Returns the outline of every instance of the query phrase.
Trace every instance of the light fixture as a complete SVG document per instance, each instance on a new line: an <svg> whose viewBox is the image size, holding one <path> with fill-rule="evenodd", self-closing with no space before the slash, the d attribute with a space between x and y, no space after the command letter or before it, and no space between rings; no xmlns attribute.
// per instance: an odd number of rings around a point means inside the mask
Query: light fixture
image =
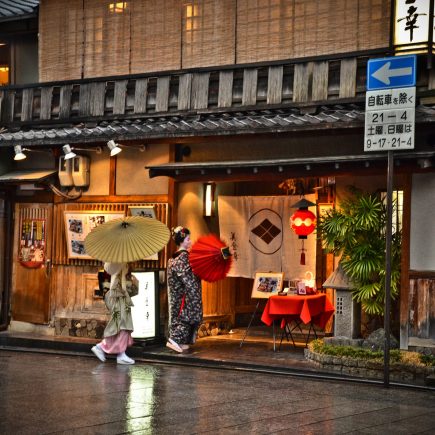
<svg viewBox="0 0 435 435"><path fill-rule="evenodd" d="M14 159L16 161L18 161L26 159L26 155L24 154L21 146L20 145L16 145L15 147L14 145L14 150L15 154Z"/></svg>
<svg viewBox="0 0 435 435"><path fill-rule="evenodd" d="M113 140L111 140L107 142L107 145L110 151L110 156L114 156L120 153L123 150L118 146L120 145L114 142L116 141Z"/></svg>
<svg viewBox="0 0 435 435"><path fill-rule="evenodd" d="M208 183L204 183L203 190L203 216L206 217L210 217L214 215L214 203L215 187L215 183L211 182L206 182Z"/></svg>
<svg viewBox="0 0 435 435"><path fill-rule="evenodd" d="M72 150L69 144L67 144L62 147L62 148L65 155L65 160L71 159L75 157L76 157L76 155Z"/></svg>
<svg viewBox="0 0 435 435"><path fill-rule="evenodd" d="M298 238L302 240L302 245L300 261L300 265L305 265L305 255L304 240L308 238L306 237L314 231L316 224L316 216L312 212L308 210L308 207L316 206L316 204L303 198L291 207L297 208L296 212L291 215L290 220L290 226L294 232L298 235Z"/></svg>

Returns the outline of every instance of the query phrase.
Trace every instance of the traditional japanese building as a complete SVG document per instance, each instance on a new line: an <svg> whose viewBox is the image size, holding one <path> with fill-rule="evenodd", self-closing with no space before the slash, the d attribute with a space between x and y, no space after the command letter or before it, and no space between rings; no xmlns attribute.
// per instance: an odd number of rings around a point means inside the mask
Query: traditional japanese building
<svg viewBox="0 0 435 435"><path fill-rule="evenodd" d="M2 293L1 328L6 328L20 321L30 325L49 325L57 335L99 336L107 315L98 291L97 273L101 263L87 257L68 230L68 219L98 215L128 214L132 207L153 209L157 218L169 226L184 224L196 235L219 231L218 198L225 196L252 196L313 195L318 210L341 202L348 184L373 192L387 191L387 151L367 151L366 102L368 60L417 52L415 122L398 122L397 134L411 131L414 145L394 152L394 190L401 199L399 214L403 232L401 293L399 303L401 348L435 345L435 230L429 213L435 205L435 135L435 79L432 56L433 42L433 1L377 0L191 0L108 1L24 0L15 6L0 0L0 185L2 220L0 244L4 259L0 271ZM205 319L221 320L232 325L245 324L256 303L251 299L252 277L236 276L203 287ZM167 247L156 259L139 262L137 268L160 271L160 321L162 334L166 318L164 269L171 246ZM320 241L311 256L316 287L320 288L337 264L332 257L322 253ZM204 214L204 191L211 182L214 199L211 213ZM74 160L65 159L68 152L77 154ZM113 150L116 144L123 151L115 156Z"/></svg>

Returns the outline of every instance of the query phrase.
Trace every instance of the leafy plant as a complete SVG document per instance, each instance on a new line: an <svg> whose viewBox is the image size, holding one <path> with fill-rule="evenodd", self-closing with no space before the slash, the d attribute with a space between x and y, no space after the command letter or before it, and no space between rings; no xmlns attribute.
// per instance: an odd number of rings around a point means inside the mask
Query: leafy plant
<svg viewBox="0 0 435 435"><path fill-rule="evenodd" d="M378 361L382 363L384 355L382 351L373 351L369 349L349 346L340 346L325 344L321 338L310 342L308 346L309 350L316 353L338 357L349 357L357 359ZM401 350L397 349L390 350L390 363L403 363L414 367L420 366L435 367L435 357L432 355L425 355L420 353Z"/></svg>
<svg viewBox="0 0 435 435"><path fill-rule="evenodd" d="M351 192L352 196L342 202L339 209L333 209L320 218L317 229L322 241L323 246L327 251L341 256L341 264L343 269L356 286L353 292L354 299L361 303L364 311L370 314L383 314L385 293L385 261L387 210L381 199L376 195L363 193L353 188ZM399 295L400 276L401 232L397 230L392 236L391 259L391 296L393 300Z"/></svg>

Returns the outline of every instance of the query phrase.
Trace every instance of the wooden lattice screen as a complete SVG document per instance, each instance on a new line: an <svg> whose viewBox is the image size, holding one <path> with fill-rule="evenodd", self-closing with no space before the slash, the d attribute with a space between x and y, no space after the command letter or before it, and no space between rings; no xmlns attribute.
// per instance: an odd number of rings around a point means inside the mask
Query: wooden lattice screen
<svg viewBox="0 0 435 435"><path fill-rule="evenodd" d="M103 76L129 74L130 70L129 66L130 56L130 2L109 2L106 0L94 0L85 2L84 15L84 69L83 73L85 78Z"/></svg>
<svg viewBox="0 0 435 435"><path fill-rule="evenodd" d="M150 0L146 1L135 1L131 3L131 74L137 73L170 70L176 70L181 68L181 21L180 0Z"/></svg>
<svg viewBox="0 0 435 435"><path fill-rule="evenodd" d="M76 266L93 265L99 265L102 263L96 260L74 259L68 259L64 214L65 211L85 211L114 212L123 212L127 215L129 206L154 206L156 213L156 218L167 225L169 216L167 203L77 203L73 204L61 204L55 205L53 221L53 247L52 260L54 265L72 265ZM149 269L161 269L166 267L167 257L167 249L166 247L159 253L158 261L150 260L144 260L136 263L134 267Z"/></svg>
<svg viewBox="0 0 435 435"><path fill-rule="evenodd" d="M320 1L306 0L237 0L237 63L244 63L325 55L384 47L389 46L390 1L374 0L324 0Z"/></svg>
<svg viewBox="0 0 435 435"><path fill-rule="evenodd" d="M233 0L192 0L183 2L182 19L182 68L189 68L202 66L223 65L235 63L234 53L235 51L235 12L236 2Z"/></svg>
<svg viewBox="0 0 435 435"><path fill-rule="evenodd" d="M45 0L41 0L39 11L39 74L41 82L59 80L80 79L82 74L83 54L83 4L82 0L59 0L55 1Z"/></svg>

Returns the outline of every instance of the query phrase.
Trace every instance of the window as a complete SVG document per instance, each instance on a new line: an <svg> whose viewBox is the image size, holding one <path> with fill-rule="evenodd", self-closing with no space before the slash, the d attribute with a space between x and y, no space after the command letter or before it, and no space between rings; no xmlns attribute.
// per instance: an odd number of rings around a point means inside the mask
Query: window
<svg viewBox="0 0 435 435"><path fill-rule="evenodd" d="M9 58L9 46L5 43L0 41L0 86L4 86L9 84L10 82L10 78L9 73L10 69Z"/></svg>
<svg viewBox="0 0 435 435"><path fill-rule="evenodd" d="M186 3L185 6L185 43L191 44L195 42L194 36L195 32L199 29L200 25L199 20L199 5L192 3Z"/></svg>
<svg viewBox="0 0 435 435"><path fill-rule="evenodd" d="M392 234L394 234L398 231L402 231L403 207L403 190L394 190L392 193L393 206L392 221ZM387 198L387 192L382 190L381 194L381 198L384 204L386 204Z"/></svg>
<svg viewBox="0 0 435 435"><path fill-rule="evenodd" d="M113 2L109 4L109 11L112 13L122 13L127 9L128 3L129 2Z"/></svg>

